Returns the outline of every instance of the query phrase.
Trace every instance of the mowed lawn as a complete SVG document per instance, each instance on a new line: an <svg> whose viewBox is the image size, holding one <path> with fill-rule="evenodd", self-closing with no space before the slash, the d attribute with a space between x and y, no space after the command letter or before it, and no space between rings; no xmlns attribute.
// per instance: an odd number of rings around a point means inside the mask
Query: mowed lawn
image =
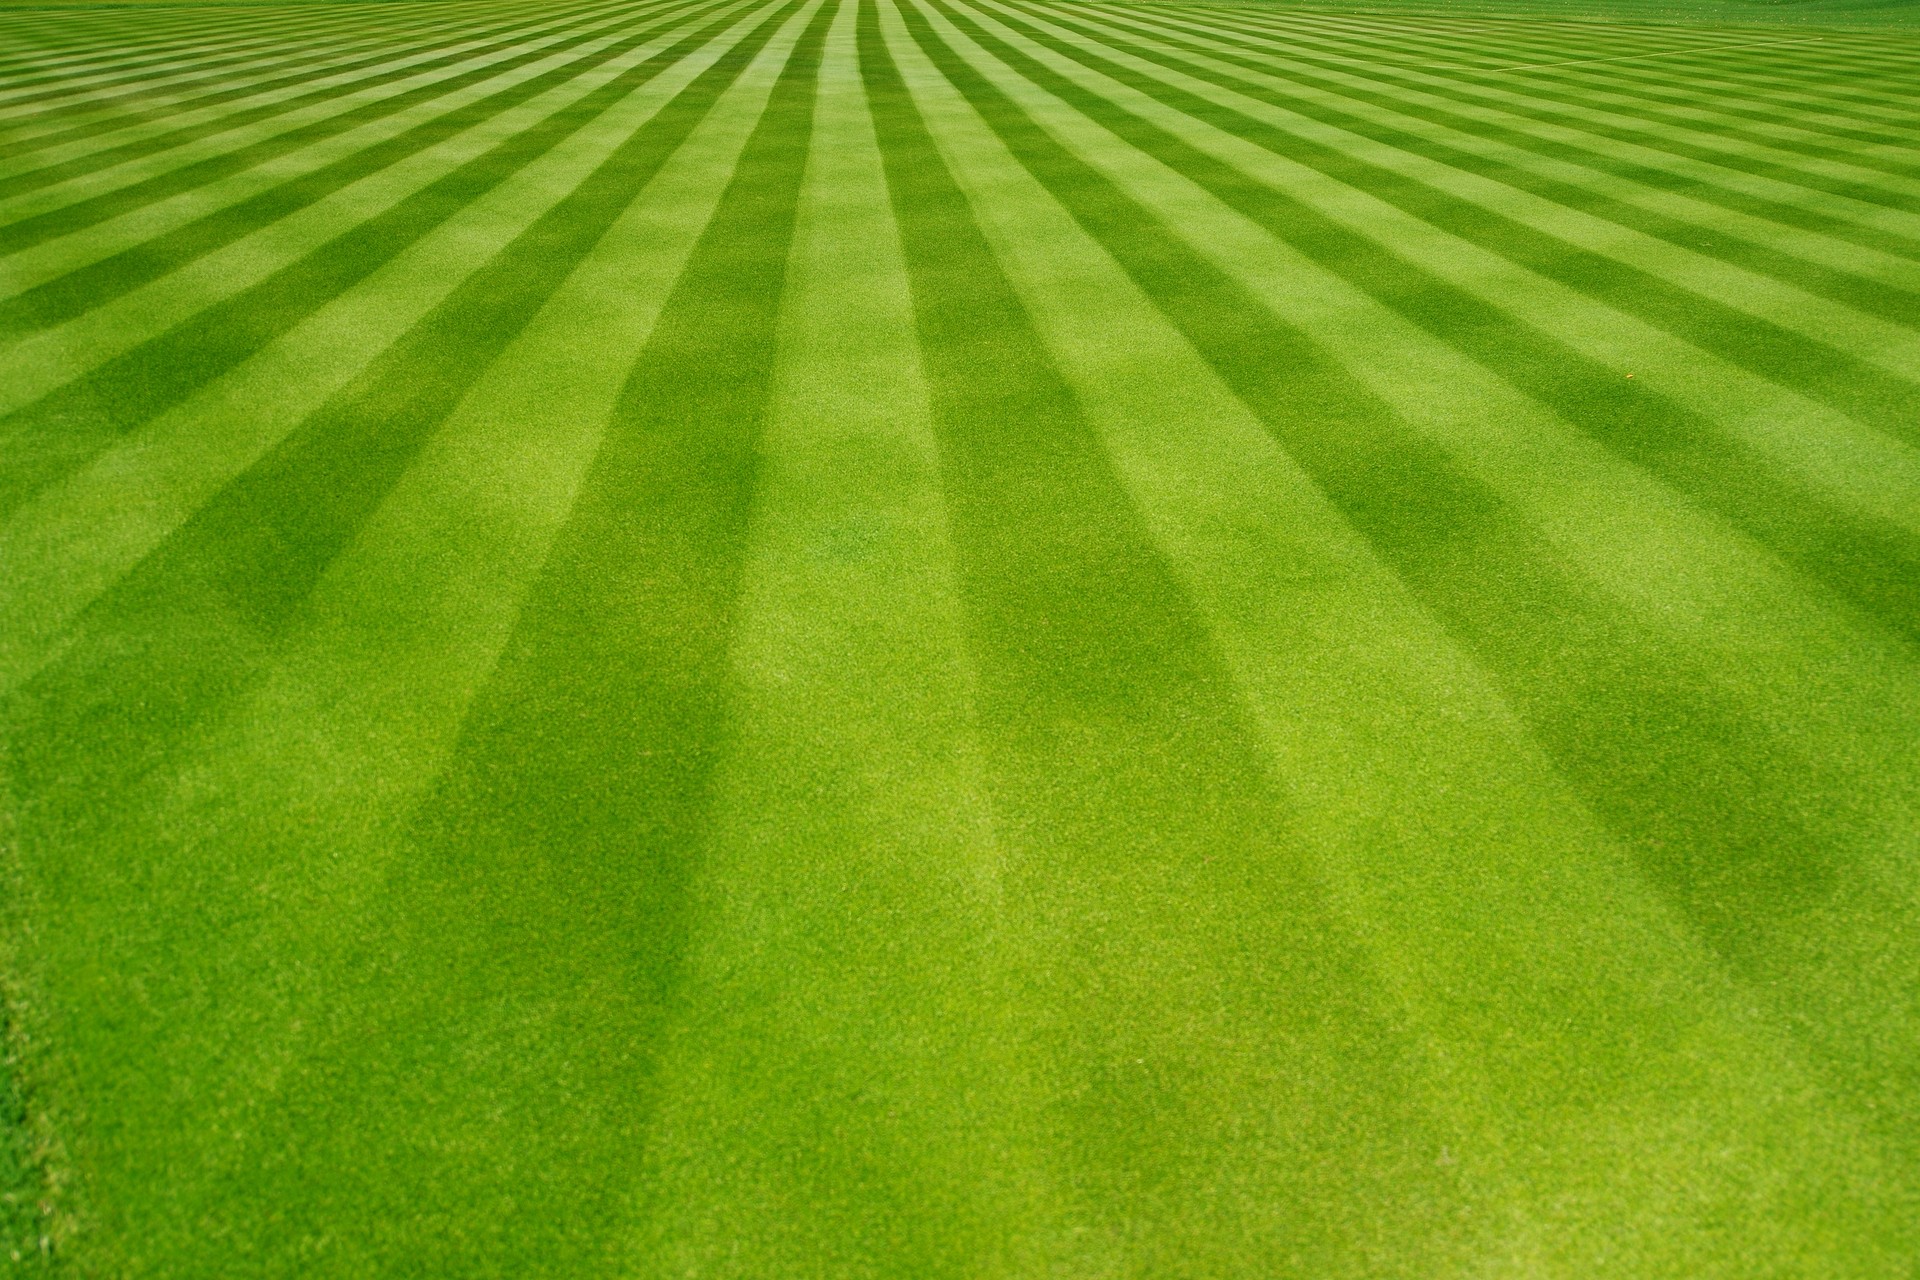
<svg viewBox="0 0 1920 1280"><path fill-rule="evenodd" d="M963 0L448 0L432 3L29 9L0 12L0 1009L0 1273L86 1277L1301 1277L1912 1277L1920 1232L1920 29L1517 16Z"/></svg>

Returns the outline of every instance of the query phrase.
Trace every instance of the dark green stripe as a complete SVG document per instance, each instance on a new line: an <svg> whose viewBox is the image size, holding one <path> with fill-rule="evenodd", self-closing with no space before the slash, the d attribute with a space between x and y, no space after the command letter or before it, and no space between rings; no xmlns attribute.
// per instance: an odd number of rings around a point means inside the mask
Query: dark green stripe
<svg viewBox="0 0 1920 1280"><path fill-rule="evenodd" d="M858 48L910 281L981 700L998 833L1008 848L1007 901L1061 948L1043 957L1050 997L1101 982L1100 938L1204 928L1215 948L1248 957L1260 972L1289 974L1290 990L1262 992L1246 1026L1303 1093L1299 1111L1273 1120L1292 1176L1386 1186L1371 1207L1392 1223L1410 1202L1445 1194L1427 1161L1396 1161L1384 1133L1420 1131L1398 1032L1376 1004L1373 980L1287 833L1287 821L1260 747L1184 590L1163 559L987 243L883 44L872 0L862 0ZM1196 1229L1207 1208L1126 1191L1138 1172L1182 1157L1183 1119L1210 1105L1170 1063L1117 1080L1107 1064L1134 1054L1120 1041L1132 1031L1064 1010L1056 1139L1071 1162L1062 1179L1096 1193L1104 1229L1124 1217L1127 1234ZM1304 1199L1275 1207L1298 1257L1334 1255L1339 1229ZM1347 1079L1305 1085L1317 1036L1338 1037ZM1130 983L1166 982L1149 965L1129 972ZM1108 916L1098 922L1075 917L1091 897Z"/></svg>
<svg viewBox="0 0 1920 1280"><path fill-rule="evenodd" d="M97 368L0 421L0 439L16 461L0 479L0 515L12 510L41 487L77 468L133 429L177 405L254 354L507 179L586 126L630 94L702 47L739 19L729 11L599 87L248 288Z"/></svg>
<svg viewBox="0 0 1920 1280"><path fill-rule="evenodd" d="M1020 74L1190 180L1443 343L1452 346L1555 412L1606 448L1719 515L1869 614L1908 636L1920 635L1920 537L1843 507L1804 486L1710 421L1537 329L1179 138L1163 128L1068 80L956 13L953 19ZM1359 162L1278 130L1248 128L1253 141L1340 177ZM1067 56L1122 78L1158 84L1083 49L1066 47ZM1423 210L1442 202L1383 182L1380 198ZM1440 209L1440 216L1474 229L1479 220Z"/></svg>
<svg viewBox="0 0 1920 1280"><path fill-rule="evenodd" d="M0 301L0 342L70 320L317 202L331 194L483 123L510 109L639 47L685 16L698 0L683 0L650 13L656 20L624 39L416 125L400 133L155 237ZM561 49L543 48L499 65L499 71L559 53ZM581 42L605 33L597 30L580 33Z"/></svg>

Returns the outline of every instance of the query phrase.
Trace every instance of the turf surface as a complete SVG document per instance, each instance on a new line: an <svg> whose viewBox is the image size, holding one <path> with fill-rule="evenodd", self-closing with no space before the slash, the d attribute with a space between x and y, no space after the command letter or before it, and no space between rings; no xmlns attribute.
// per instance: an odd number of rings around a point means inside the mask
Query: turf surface
<svg viewBox="0 0 1920 1280"><path fill-rule="evenodd" d="M1920 1231L1920 47L1909 6L1687 7L1519 4L1424 12L976 0L449 1L0 11L0 1051L0 1270L83 1276L1911 1276Z"/></svg>

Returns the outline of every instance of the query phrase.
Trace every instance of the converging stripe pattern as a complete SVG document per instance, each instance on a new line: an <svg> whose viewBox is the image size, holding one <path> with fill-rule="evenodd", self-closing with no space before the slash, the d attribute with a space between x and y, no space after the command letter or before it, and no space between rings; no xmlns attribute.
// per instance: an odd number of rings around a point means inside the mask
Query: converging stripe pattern
<svg viewBox="0 0 1920 1280"><path fill-rule="evenodd" d="M1920 41L1908 32L1011 0L451 0L0 12L0 981L0 1251L27 1273L163 1276L1907 1276L1920 1235Z"/></svg>

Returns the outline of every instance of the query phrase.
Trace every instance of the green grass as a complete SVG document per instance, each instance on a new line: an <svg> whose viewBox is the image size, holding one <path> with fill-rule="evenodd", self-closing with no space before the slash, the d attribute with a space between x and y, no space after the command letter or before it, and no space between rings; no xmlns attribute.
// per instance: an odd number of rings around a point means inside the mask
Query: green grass
<svg viewBox="0 0 1920 1280"><path fill-rule="evenodd" d="M1906 1277L1920 1242L1920 145L1920 5L1552 0L1237 6L1006 0L445 0L441 2L11 7L0 25L0 1273L84 1276L1388 1277Z"/></svg>
<svg viewBox="0 0 1920 1280"><path fill-rule="evenodd" d="M1172 4L1323 14L1548 20L1557 23L1594 23L1684 27L1702 30L1734 26L1755 28L1804 26L1863 30L1920 26L1920 7L1911 0L1125 0L1128 4L1155 6ZM82 0L55 0L60 3L86 3ZM156 0L131 0L145 4Z"/></svg>

